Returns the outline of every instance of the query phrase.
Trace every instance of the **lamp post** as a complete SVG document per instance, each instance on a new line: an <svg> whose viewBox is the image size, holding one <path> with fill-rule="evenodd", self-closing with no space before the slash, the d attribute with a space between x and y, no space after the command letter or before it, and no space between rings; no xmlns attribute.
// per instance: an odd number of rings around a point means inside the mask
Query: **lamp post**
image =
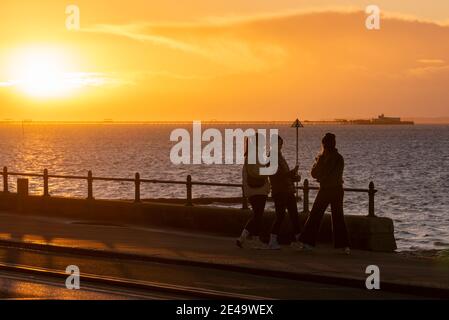
<svg viewBox="0 0 449 320"><path fill-rule="evenodd" d="M299 164L299 128L302 128L303 126L303 125L298 118L297 118L291 126L292 128L296 128L296 166L300 165ZM295 184L296 194L297 200L298 198L298 183L296 180Z"/></svg>

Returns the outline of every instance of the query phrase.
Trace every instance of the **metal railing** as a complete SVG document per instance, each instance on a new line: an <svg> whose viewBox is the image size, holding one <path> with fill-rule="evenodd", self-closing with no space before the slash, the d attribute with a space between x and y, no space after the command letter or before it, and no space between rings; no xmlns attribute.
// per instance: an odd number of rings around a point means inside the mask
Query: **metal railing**
<svg viewBox="0 0 449 320"><path fill-rule="evenodd" d="M186 206L193 206L193 198L192 194L193 186L235 187L242 189L242 209L248 209L248 203L247 199L243 194L243 188L242 184L224 183L200 182L192 181L191 175L188 175L185 181L148 179L142 179L139 173L135 173L135 178L117 178L95 177L89 169L87 176L63 175L53 175L49 174L47 169L44 169L43 174L10 172L6 166L1 173L3 177L3 193L9 193L9 176L24 177L39 178L43 178L43 197L50 197L49 188L49 179L87 180L87 200L94 200L94 194L93 181L125 182L134 183L135 193L134 202L141 203L141 184L145 183L150 184L165 184L186 185ZM370 182L368 189L354 188L343 188L347 192L368 193L368 217L375 217L374 198L377 191L374 186L374 182ZM319 190L318 186L309 186L309 181L305 179L302 186L299 186L298 189L303 191L303 212L309 212L309 194L310 190Z"/></svg>

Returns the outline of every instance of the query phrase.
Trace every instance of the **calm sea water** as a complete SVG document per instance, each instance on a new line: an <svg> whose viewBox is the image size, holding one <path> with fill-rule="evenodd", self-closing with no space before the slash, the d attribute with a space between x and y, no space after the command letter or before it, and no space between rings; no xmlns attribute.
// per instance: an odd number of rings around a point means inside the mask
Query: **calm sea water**
<svg viewBox="0 0 449 320"><path fill-rule="evenodd" d="M345 177L345 187L367 188L369 181L373 181L379 191L376 197L376 215L394 218L399 249L432 249L449 248L449 125L416 125L412 126L308 126L300 130L300 168L302 175L312 181L309 172L314 159L320 148L320 138L329 130L337 135L339 149L345 158ZM176 127L167 125L46 125L30 124L25 126L0 124L0 166L8 166L10 171L31 172L41 173L45 167L53 174L86 175L87 170L92 170L95 176L116 177L133 177L135 172L140 172L143 178L182 180L190 173L194 180L216 182L241 182L241 168L237 165L172 165L169 158L170 149L173 143L169 141L170 132ZM134 192L132 183L95 182L94 193L96 198L132 198ZM57 180L53 178L50 182L50 193L55 195L86 197L86 182ZM167 197L185 197L184 187L167 185L143 185L142 198ZM358 214L367 214L367 194L347 193L345 199L345 213ZM240 190L231 188L195 187L194 197L217 197L240 196ZM285 156L293 168L295 160L295 130L285 126L278 126L279 130L285 141ZM38 179L31 179L31 193L42 193L42 182ZM221 126L216 127L222 130L233 126Z"/></svg>

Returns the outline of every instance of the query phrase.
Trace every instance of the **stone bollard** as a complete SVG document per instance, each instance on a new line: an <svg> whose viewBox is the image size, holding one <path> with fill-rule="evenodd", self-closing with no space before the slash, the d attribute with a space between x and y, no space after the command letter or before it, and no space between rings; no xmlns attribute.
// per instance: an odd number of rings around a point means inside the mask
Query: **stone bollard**
<svg viewBox="0 0 449 320"><path fill-rule="evenodd" d="M192 179L191 175L189 175L187 176L186 185L186 206L193 206L192 193Z"/></svg>
<svg viewBox="0 0 449 320"><path fill-rule="evenodd" d="M8 168L5 166L3 169L3 191L4 193L8 193L9 192L8 185Z"/></svg>
<svg viewBox="0 0 449 320"><path fill-rule="evenodd" d="M17 180L17 192L18 196L17 207L19 213L21 213L25 211L25 201L29 194L29 179L20 178L18 179Z"/></svg>
<svg viewBox="0 0 449 320"><path fill-rule="evenodd" d="M21 178L17 179L17 192L19 197L25 197L29 195L29 180L27 179L26 179Z"/></svg>
<svg viewBox="0 0 449 320"><path fill-rule="evenodd" d="M141 193L140 188L141 184L140 173L135 173L135 203L140 203L141 201Z"/></svg>

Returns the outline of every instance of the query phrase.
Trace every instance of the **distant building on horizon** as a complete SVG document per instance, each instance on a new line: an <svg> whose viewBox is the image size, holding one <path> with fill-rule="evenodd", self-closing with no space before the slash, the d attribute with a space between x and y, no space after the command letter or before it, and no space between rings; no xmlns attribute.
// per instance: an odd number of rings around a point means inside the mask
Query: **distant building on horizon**
<svg viewBox="0 0 449 320"><path fill-rule="evenodd" d="M412 125L415 123L412 121L401 121L401 118L399 117L387 117L383 114L382 114L377 117L379 118L373 119L371 120L372 124L389 124L387 125L396 124L401 124Z"/></svg>

